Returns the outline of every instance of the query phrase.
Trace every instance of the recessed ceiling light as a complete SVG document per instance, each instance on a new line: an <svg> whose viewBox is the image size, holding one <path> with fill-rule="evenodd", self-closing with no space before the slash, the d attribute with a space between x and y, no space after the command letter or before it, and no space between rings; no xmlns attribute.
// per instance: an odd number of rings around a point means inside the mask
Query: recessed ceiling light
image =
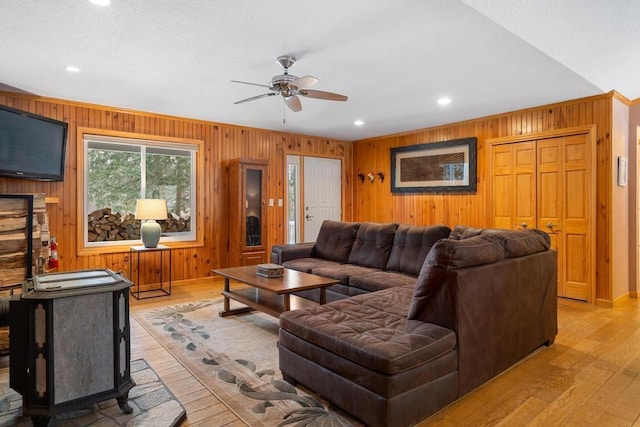
<svg viewBox="0 0 640 427"><path fill-rule="evenodd" d="M362 120L357 120L352 123L356 126L362 126L364 125L364 121Z"/></svg>
<svg viewBox="0 0 640 427"><path fill-rule="evenodd" d="M76 73L80 71L80 69L78 67L69 65L67 66L65 66L65 70Z"/></svg>
<svg viewBox="0 0 640 427"><path fill-rule="evenodd" d="M112 3L111 2L110 0L88 0L92 3L96 5L103 6L108 6Z"/></svg>
<svg viewBox="0 0 640 427"><path fill-rule="evenodd" d="M438 99L437 103L440 105L447 105L451 103L451 99L447 97L442 97Z"/></svg>

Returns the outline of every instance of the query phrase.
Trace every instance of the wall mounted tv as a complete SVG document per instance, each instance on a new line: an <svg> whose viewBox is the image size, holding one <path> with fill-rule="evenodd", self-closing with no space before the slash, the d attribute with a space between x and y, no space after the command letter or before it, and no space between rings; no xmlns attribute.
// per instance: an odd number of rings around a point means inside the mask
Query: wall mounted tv
<svg viewBox="0 0 640 427"><path fill-rule="evenodd" d="M68 127L67 123L0 105L0 176L48 181L63 181L64 175Z"/></svg>

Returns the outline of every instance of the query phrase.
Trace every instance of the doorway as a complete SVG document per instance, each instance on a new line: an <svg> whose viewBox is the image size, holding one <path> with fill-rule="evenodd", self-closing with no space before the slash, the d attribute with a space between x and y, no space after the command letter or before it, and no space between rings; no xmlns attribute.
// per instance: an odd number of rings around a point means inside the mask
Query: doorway
<svg viewBox="0 0 640 427"><path fill-rule="evenodd" d="M317 237L320 227L325 219L342 220L342 163L340 159L287 155L287 199L285 215L287 219L286 236L287 243L313 242Z"/></svg>

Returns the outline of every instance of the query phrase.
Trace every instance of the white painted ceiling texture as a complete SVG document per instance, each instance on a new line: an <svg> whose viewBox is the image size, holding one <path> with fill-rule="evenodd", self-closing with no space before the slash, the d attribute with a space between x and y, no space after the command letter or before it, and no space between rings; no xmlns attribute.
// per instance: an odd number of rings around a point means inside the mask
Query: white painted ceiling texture
<svg viewBox="0 0 640 427"><path fill-rule="evenodd" d="M617 90L631 100L640 97L640 26L640 9L634 1L556 0L235 0L113 0L109 7L99 7L86 0L5 0L0 3L0 86L43 96L266 129L351 140L402 132ZM285 108L281 97L275 96L237 105L233 102L269 91L262 87L232 83L231 79L266 84L283 70L274 59L281 55L294 55L298 62L289 72L297 76L312 75L320 80L313 89L348 95L347 103L301 97L303 110L295 113ZM447 107L436 104L442 95L453 99ZM81 70L72 74L63 68L71 64ZM356 119L364 120L365 126L353 126Z"/></svg>

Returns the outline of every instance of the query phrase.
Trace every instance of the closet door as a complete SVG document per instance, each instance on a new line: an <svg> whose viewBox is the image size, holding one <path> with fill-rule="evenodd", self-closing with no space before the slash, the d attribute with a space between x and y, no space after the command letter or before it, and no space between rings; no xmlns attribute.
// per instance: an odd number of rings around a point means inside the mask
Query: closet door
<svg viewBox="0 0 640 427"><path fill-rule="evenodd" d="M545 227L548 232L557 234L558 245L562 247L562 266L561 270L562 296L587 301L592 299L591 290L595 275L595 215L592 208L595 203L595 189L592 183L591 173L596 173L591 166L591 152L586 135L576 135L559 138L553 138L550 144L555 143L558 147L562 163L561 172L561 186L563 190L560 196L559 202L562 207L562 215L560 224L561 230L555 230L554 221L545 221L552 218L540 218L540 228Z"/></svg>
<svg viewBox="0 0 640 427"><path fill-rule="evenodd" d="M491 171L491 205L492 227L518 229L535 227L547 233L551 239L552 248L558 251L558 296L588 301L592 300L591 290L595 280L595 213L593 209L595 201L595 187L590 174L594 173L593 148L589 146L587 134L492 145L490 149Z"/></svg>
<svg viewBox="0 0 640 427"><path fill-rule="evenodd" d="M561 142L563 138L553 138L537 141L536 145L537 151L537 188L538 192L537 205L537 220L534 227L547 233L551 239L551 247L557 251L558 263L558 296L567 296L565 290L566 284L564 278L565 255L563 209L563 167Z"/></svg>
<svg viewBox="0 0 640 427"><path fill-rule="evenodd" d="M517 143L491 146L492 167L492 197L493 227L509 229L523 229L536 226L536 179L535 175L536 163L535 142Z"/></svg>

